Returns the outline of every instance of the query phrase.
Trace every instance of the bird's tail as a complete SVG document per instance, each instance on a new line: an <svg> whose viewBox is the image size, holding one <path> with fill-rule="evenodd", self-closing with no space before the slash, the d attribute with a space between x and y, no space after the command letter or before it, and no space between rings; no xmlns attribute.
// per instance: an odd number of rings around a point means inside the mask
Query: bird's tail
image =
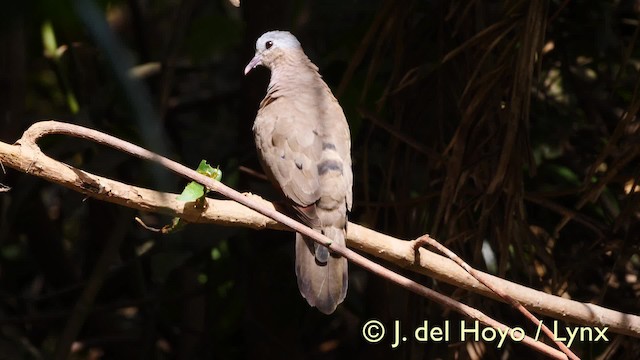
<svg viewBox="0 0 640 360"><path fill-rule="evenodd" d="M327 248L317 244L311 239L296 232L296 271L298 286L302 295L310 305L318 308L322 313L331 314L344 299L347 291L348 283L347 260L335 254L330 254ZM323 233L335 242L345 245L345 230L334 227L324 227Z"/></svg>

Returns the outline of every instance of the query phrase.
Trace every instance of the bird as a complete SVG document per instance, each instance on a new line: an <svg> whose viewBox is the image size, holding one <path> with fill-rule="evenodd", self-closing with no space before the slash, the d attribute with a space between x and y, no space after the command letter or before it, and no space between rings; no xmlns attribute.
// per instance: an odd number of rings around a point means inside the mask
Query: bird
<svg viewBox="0 0 640 360"><path fill-rule="evenodd" d="M287 31L269 31L257 38L255 55L244 69L245 75L258 66L263 66L271 70L270 81L264 98L261 102L253 125L253 131L258 157L267 176L275 186L282 193L300 221L331 239L333 243L345 245L348 214L351 210L353 178L351 154L351 138L348 123L343 110L318 70L305 53L296 37ZM295 254L295 269L299 291L311 307L315 307L324 314L331 314L345 298L348 286L348 271L347 260L300 233L296 233Z"/></svg>

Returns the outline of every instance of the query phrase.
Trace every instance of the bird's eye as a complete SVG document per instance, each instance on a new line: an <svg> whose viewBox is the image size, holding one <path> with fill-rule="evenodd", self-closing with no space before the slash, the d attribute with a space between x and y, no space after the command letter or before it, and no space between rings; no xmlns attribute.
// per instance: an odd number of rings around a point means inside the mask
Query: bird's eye
<svg viewBox="0 0 640 360"><path fill-rule="evenodd" d="M265 48L268 49L269 49L273 46L273 42L271 41L267 41L265 44Z"/></svg>

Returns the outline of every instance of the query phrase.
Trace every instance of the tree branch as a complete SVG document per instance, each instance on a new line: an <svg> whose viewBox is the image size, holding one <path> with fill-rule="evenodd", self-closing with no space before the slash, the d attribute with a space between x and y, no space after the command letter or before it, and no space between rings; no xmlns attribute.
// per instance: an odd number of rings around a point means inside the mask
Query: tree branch
<svg viewBox="0 0 640 360"><path fill-rule="evenodd" d="M344 256L351 261L410 290L491 326L502 329L509 329L475 309L446 297L387 269L338 244L332 244L331 240L276 211L273 205L255 196L245 196L226 186L179 164L121 140L99 132L74 125L50 121L35 123L14 146L0 142L0 162L17 170L46 179L98 199L141 210L179 216L190 222L211 223L232 226L242 226L256 229L269 228L284 230L291 228L331 247L333 251ZM231 201L207 199L207 208L203 211L195 209L188 204L176 200L177 195L159 192L125 184L80 170L50 158L39 149L36 143L42 136L55 133L68 135L94 141L160 164L183 176L198 182L215 191L244 205ZM347 241L351 247L415 271L483 295L498 299L496 295L460 268L452 261L425 249L420 249L417 257L411 242L390 237L355 224L349 223ZM583 325L606 326L613 332L640 337L640 317L618 312L595 305L576 302L527 288L490 275L483 274L511 297L532 311ZM522 342L554 357L563 358L564 354L532 339L528 338Z"/></svg>

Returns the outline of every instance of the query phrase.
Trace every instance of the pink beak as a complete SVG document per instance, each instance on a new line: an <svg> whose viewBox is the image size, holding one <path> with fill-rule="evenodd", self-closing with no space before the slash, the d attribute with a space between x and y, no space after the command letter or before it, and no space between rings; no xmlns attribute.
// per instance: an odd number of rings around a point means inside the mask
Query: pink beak
<svg viewBox="0 0 640 360"><path fill-rule="evenodd" d="M261 65L261 58L259 54L256 54L252 59L247 65L244 70L244 74L246 75L252 70L259 65Z"/></svg>

